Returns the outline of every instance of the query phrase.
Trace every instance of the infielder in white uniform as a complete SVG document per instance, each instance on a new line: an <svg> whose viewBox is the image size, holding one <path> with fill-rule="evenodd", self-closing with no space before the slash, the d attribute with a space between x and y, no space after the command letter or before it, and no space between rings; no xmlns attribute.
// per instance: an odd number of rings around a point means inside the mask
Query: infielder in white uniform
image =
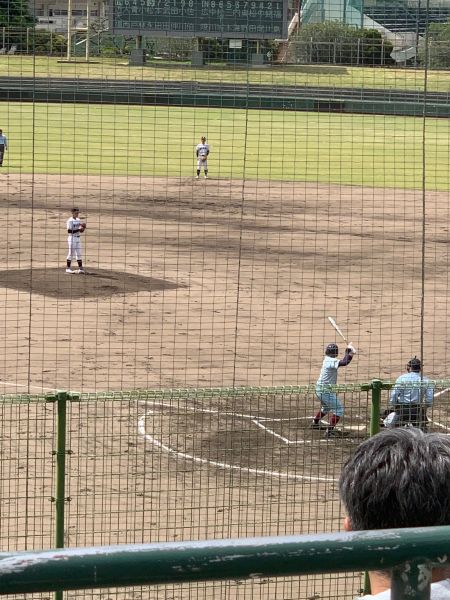
<svg viewBox="0 0 450 600"><path fill-rule="evenodd" d="M72 208L72 216L67 221L66 227L68 232L68 249L66 273L79 273L81 274L85 272L82 265L82 252L80 235L84 232L86 225L79 219L79 208ZM71 263L73 258L76 258L78 265L78 270L72 270Z"/></svg>
<svg viewBox="0 0 450 600"><path fill-rule="evenodd" d="M204 170L204 176L206 180L208 177L208 168L207 159L210 151L209 146L206 142L206 137L202 135L201 142L196 146L197 168L197 174L196 179L200 179L199 178L202 166Z"/></svg>

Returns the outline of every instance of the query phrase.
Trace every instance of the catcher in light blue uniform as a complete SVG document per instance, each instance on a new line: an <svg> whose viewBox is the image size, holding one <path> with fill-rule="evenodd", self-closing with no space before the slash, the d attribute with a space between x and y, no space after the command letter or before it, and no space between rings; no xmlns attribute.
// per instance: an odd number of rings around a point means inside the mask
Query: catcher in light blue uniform
<svg viewBox="0 0 450 600"><path fill-rule="evenodd" d="M339 349L337 345L333 343L327 345L321 371L316 384L316 396L321 402L321 408L314 418L311 425L312 429L322 429L323 427L321 420L326 414L331 413L329 424L326 428L326 437L328 438L338 434L335 429L336 425L344 413L344 407L334 392L327 390L328 386L337 384L338 368L348 365L356 352L355 348L350 344L346 348L344 358L338 359Z"/></svg>

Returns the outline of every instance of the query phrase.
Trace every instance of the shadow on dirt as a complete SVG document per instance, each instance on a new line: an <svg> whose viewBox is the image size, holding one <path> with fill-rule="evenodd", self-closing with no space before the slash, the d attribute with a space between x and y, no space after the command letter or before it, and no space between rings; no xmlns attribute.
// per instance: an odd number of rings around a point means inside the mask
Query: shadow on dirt
<svg viewBox="0 0 450 600"><path fill-rule="evenodd" d="M87 270L85 274L67 274L64 269L59 268L39 269L32 269L28 268L4 271L0 271L0 287L4 287L30 293L57 298L70 299L107 297L144 291L151 292L173 290L187 286L165 280L118 271L99 269Z"/></svg>

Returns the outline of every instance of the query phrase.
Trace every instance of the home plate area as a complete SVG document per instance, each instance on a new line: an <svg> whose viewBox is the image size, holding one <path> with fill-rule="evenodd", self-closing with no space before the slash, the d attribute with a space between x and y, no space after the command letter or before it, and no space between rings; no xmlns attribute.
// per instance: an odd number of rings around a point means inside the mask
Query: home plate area
<svg viewBox="0 0 450 600"><path fill-rule="evenodd" d="M186 463L185 467L201 464L216 468L245 471L249 474L255 473L269 476L299 479L321 480L318 467L328 453L326 476L333 480L339 475L341 462L359 442L367 436L367 418L362 415L353 415L343 421L342 437L329 439L324 438L325 431L310 429L312 414L307 416L296 414L286 415L286 411L275 411L271 415L200 406L196 401L191 404L171 401L152 401L145 403L145 409L139 421L139 432L146 441L148 452L160 451Z"/></svg>

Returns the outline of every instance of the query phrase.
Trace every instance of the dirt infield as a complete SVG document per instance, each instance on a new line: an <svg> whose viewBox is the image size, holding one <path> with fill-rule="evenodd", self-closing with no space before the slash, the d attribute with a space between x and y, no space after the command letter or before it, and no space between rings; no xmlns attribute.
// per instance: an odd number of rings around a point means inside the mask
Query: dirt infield
<svg viewBox="0 0 450 600"><path fill-rule="evenodd" d="M7 175L2 171L0 199L3 229L0 245L5 260L0 275L0 307L3 318L0 368L2 392L38 392L56 388L95 391L173 387L294 385L314 382L320 369L324 344L337 339L326 318L332 314L360 351L351 365L340 374L340 382L396 377L412 355L420 353L422 285L422 198L421 192L294 183L216 180ZM66 544L77 545L315 532L340 529L336 482L343 460L367 433L368 396L345 394L347 438L325 442L322 433L309 431L308 422L317 405L313 394L207 400L132 403L93 401L70 405L68 433L68 495ZM7 502L1 522L11 547L51 545L53 475L54 405L41 404L28 406L2 405L2 452L7 458L2 484ZM424 333L425 374L438 378L447 376L447 348L448 194L427 194ZM263 598L352 598L360 580L333 576L274 584L271 579L253 583L208 584L196 587L196 598L241 597L246 593ZM87 275L65 274L66 241L65 222L76 203L88 225L83 240ZM28 497L29 538L25 539L19 499ZM157 598L158 592L122 592L114 598ZM192 597L192 588L173 587L170 598ZM438 409L436 428L448 426L447 410Z"/></svg>
<svg viewBox="0 0 450 600"><path fill-rule="evenodd" d="M168 386L275 385L314 382L320 367L324 344L336 338L325 317L332 314L361 352L340 381L397 376L410 356L420 352L422 196L420 192L283 182L99 177L2 175L1 205L4 234L0 242L5 259L0 277L4 324L1 379L26 385L29 376L32 391L55 387L82 389L86 391ZM431 192L427 196L424 339L425 371L432 377L446 377L447 332L448 194ZM79 205L88 225L84 240L86 278L67 276L64 271L66 250L65 221L74 202Z"/></svg>

